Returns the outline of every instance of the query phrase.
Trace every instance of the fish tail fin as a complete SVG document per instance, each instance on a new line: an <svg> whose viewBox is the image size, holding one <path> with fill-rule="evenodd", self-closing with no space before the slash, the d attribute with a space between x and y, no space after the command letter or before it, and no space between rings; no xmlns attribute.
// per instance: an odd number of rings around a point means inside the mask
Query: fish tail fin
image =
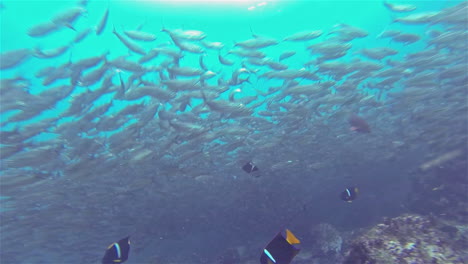
<svg viewBox="0 0 468 264"><path fill-rule="evenodd" d="M249 23L249 28L252 36L256 38L257 38L257 36L253 31L252 27Z"/></svg>
<svg viewBox="0 0 468 264"><path fill-rule="evenodd" d="M205 85L205 81L204 78L203 80L201 76L199 79L199 82L203 88Z"/></svg>
<svg viewBox="0 0 468 264"><path fill-rule="evenodd" d="M107 63L108 62L107 57L110 53L110 52L108 49L103 55L104 62Z"/></svg>
<svg viewBox="0 0 468 264"><path fill-rule="evenodd" d="M386 25L383 30L382 30L380 34L378 34L376 38L378 39L381 38L381 37L385 31L386 31L389 25Z"/></svg>
<svg viewBox="0 0 468 264"><path fill-rule="evenodd" d="M202 95L203 100L205 105L207 105L207 100L205 92L204 94L204 89L200 89L200 91Z"/></svg>
<svg viewBox="0 0 468 264"><path fill-rule="evenodd" d="M125 84L123 80L121 75L121 71L118 72L120 81L121 88L124 94L125 94L126 89L125 88Z"/></svg>
<svg viewBox="0 0 468 264"><path fill-rule="evenodd" d="M135 30L142 30L143 26L145 26L147 24L148 18L146 15L144 22L143 20L143 24L142 22L141 24L137 26Z"/></svg>
<svg viewBox="0 0 468 264"><path fill-rule="evenodd" d="M202 83L200 82L202 81L198 80L197 81L193 83L192 87L197 85L198 84Z"/></svg>
<svg viewBox="0 0 468 264"><path fill-rule="evenodd" d="M72 24L68 23L66 23L65 26L76 32L77 31Z"/></svg>
<svg viewBox="0 0 468 264"><path fill-rule="evenodd" d="M250 80L251 75L250 75L247 77L248 78L243 81L246 82L250 84L252 84L252 82Z"/></svg>
<svg viewBox="0 0 468 264"><path fill-rule="evenodd" d="M68 64L71 65L72 63L73 50L74 46L72 42L69 53Z"/></svg>
<svg viewBox="0 0 468 264"><path fill-rule="evenodd" d="M42 46L39 44L38 44L31 50L33 51L32 55L36 57L39 57L42 53L41 48L42 50Z"/></svg>
<svg viewBox="0 0 468 264"><path fill-rule="evenodd" d="M161 18L161 26L162 24L161 32L168 32L166 33L170 32L166 29L163 18Z"/></svg>
<svg viewBox="0 0 468 264"><path fill-rule="evenodd" d="M388 1L384 0L382 2L384 6L390 9L391 7Z"/></svg>

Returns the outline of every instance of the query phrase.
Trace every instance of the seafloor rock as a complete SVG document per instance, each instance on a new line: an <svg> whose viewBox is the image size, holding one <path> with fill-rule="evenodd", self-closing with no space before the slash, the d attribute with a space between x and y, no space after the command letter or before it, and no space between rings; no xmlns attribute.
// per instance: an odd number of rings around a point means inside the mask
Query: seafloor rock
<svg viewBox="0 0 468 264"><path fill-rule="evenodd" d="M384 223L375 226L352 242L345 256L344 264L450 264L467 263L468 259L467 245L468 241L468 234L462 226L458 226L453 224L430 217L406 214L395 218L385 220Z"/></svg>
<svg viewBox="0 0 468 264"><path fill-rule="evenodd" d="M342 250L344 242L342 234L333 226L327 223L322 223L313 226L310 230L310 236L311 240L304 239L301 252L297 255L292 263L297 264L331 264L342 263Z"/></svg>
<svg viewBox="0 0 468 264"><path fill-rule="evenodd" d="M343 241L339 233L332 225L325 223L321 223L312 230L312 233L316 236L318 241L320 242L318 247L322 254L327 255L327 254L336 255L340 254Z"/></svg>

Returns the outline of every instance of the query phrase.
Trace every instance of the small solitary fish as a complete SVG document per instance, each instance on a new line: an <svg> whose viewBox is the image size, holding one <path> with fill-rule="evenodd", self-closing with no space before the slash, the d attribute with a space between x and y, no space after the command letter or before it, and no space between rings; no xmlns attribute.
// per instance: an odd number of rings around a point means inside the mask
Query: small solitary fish
<svg viewBox="0 0 468 264"><path fill-rule="evenodd" d="M371 131L370 127L366 121L362 118L354 114L349 117L348 121L351 126L350 130L364 133L370 133Z"/></svg>
<svg viewBox="0 0 468 264"><path fill-rule="evenodd" d="M360 190L356 187L349 187L351 188L346 188L340 195L341 200L348 202L351 202L357 198L359 191Z"/></svg>
<svg viewBox="0 0 468 264"><path fill-rule="evenodd" d="M287 264L291 263L294 257L300 252L301 248L300 240L288 229L284 229L275 236L263 250L260 259L260 264Z"/></svg>
<svg viewBox="0 0 468 264"><path fill-rule="evenodd" d="M110 264L121 263L125 262L128 258L130 249L130 243L129 236L109 245L102 260L102 264Z"/></svg>
<svg viewBox="0 0 468 264"><path fill-rule="evenodd" d="M251 162L247 162L242 168L245 172L250 173L254 172L259 170L257 166L252 162L250 161Z"/></svg>

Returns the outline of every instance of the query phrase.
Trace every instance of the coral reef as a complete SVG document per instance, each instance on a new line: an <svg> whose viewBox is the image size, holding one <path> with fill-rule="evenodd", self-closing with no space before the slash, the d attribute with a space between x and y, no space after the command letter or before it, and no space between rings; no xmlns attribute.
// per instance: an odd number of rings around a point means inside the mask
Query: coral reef
<svg viewBox="0 0 468 264"><path fill-rule="evenodd" d="M467 242L468 233L463 226L433 217L408 214L394 218L385 220L351 242L350 247L345 256L344 264L459 264L468 262Z"/></svg>

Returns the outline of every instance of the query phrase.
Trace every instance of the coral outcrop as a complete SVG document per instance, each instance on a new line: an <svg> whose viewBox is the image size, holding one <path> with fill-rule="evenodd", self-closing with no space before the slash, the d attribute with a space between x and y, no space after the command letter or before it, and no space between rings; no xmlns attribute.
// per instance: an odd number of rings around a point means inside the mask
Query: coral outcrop
<svg viewBox="0 0 468 264"><path fill-rule="evenodd" d="M468 246L468 232L461 226L428 216L423 216L410 214L406 214L392 219L387 219L382 223L377 225L351 242L351 244L345 256L344 264L458 264L467 263L468 259L467 244Z"/></svg>

